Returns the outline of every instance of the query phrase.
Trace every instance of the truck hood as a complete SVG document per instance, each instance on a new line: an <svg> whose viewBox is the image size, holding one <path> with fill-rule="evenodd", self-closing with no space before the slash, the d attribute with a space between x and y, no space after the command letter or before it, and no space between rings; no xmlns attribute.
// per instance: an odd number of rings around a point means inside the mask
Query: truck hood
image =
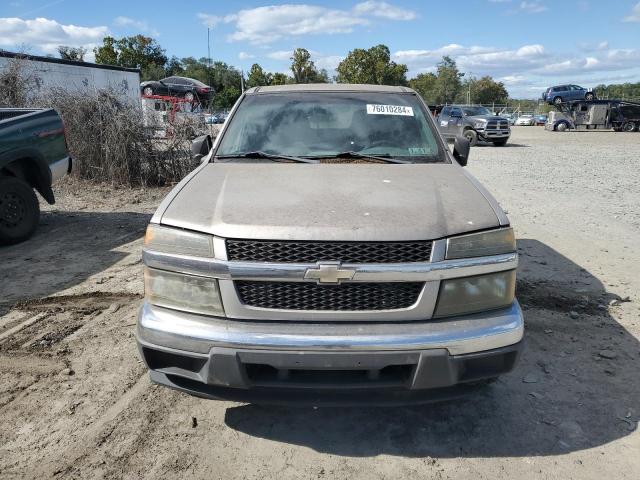
<svg viewBox="0 0 640 480"><path fill-rule="evenodd" d="M495 115L473 115L475 116L471 116L465 117L474 120L488 120L486 121L493 120L499 120L508 121L508 119L504 117Z"/></svg>
<svg viewBox="0 0 640 480"><path fill-rule="evenodd" d="M177 188L160 218L162 224L203 232L227 238L364 241L389 241L431 239L498 226L498 217L489 202L457 164L330 164L216 163L206 165L186 182Z"/></svg>

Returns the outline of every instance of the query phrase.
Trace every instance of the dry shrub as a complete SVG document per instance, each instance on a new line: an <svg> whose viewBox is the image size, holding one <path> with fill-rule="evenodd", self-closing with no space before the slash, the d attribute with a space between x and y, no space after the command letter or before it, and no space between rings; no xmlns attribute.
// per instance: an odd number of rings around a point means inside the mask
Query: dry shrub
<svg viewBox="0 0 640 480"><path fill-rule="evenodd" d="M8 107L13 108L22 108L30 106L34 90L37 82L36 77L28 66L27 62L21 57L8 59L4 69L0 70L0 108Z"/></svg>
<svg viewBox="0 0 640 480"><path fill-rule="evenodd" d="M177 127L171 138L163 140L155 139L150 136L150 130L144 125L142 113L139 107L122 101L122 96L110 90L101 90L92 94L88 92L68 92L61 89L52 89L39 99L39 105L55 108L61 116L65 124L69 149L76 162L78 176L87 179L131 186L146 185L160 185L181 180L194 166L190 151L190 141L195 132Z"/></svg>
<svg viewBox="0 0 640 480"><path fill-rule="evenodd" d="M0 106L15 107L46 107L56 109L64 121L69 150L75 161L74 173L84 179L128 186L154 186L177 182L196 166L191 158L190 145L192 137L206 132L205 122L191 119L178 122L170 130L171 135L165 139L152 138L153 128L145 126L140 104L131 104L129 99L113 90L103 90L67 91L61 88L42 89L34 99L29 96L36 90L31 87L27 61L15 59L0 74Z"/></svg>

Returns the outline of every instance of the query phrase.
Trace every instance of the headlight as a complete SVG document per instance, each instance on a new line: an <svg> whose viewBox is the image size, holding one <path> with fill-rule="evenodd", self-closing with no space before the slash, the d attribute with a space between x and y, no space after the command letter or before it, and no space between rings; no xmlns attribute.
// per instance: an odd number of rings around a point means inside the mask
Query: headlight
<svg viewBox="0 0 640 480"><path fill-rule="evenodd" d="M474 128L481 129L485 128L487 122L482 120L478 120L474 122Z"/></svg>
<svg viewBox="0 0 640 480"><path fill-rule="evenodd" d="M144 246L146 249L160 252L187 255L191 256L214 257L213 242L213 238L209 235L193 232L177 228L171 228L162 226L155 224L150 224L147 229L144 241Z"/></svg>
<svg viewBox="0 0 640 480"><path fill-rule="evenodd" d="M512 227L493 230L454 237L447 239L446 259L453 259L484 256L516 252L516 243Z"/></svg>
<svg viewBox="0 0 640 480"><path fill-rule="evenodd" d="M513 301L515 294L515 281L516 275L515 270L507 271L476 276L445 280L441 282L440 289L435 311L433 317L444 317L479 312L509 306Z"/></svg>
<svg viewBox="0 0 640 480"><path fill-rule="evenodd" d="M199 314L224 316L224 312L220 297L217 281L213 278L201 277L154 269L145 267L144 271L145 289L145 297L150 304Z"/></svg>

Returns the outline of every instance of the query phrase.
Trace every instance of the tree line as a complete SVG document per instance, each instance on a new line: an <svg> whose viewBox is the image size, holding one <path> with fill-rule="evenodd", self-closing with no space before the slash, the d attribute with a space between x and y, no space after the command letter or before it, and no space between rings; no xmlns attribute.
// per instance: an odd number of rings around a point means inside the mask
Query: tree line
<svg viewBox="0 0 640 480"><path fill-rule="evenodd" d="M242 82L247 87L301 83L358 83L408 86L418 91L428 104L466 102L469 92L474 103L504 103L509 96L503 84L487 76L478 79L465 77L459 70L454 60L445 56L438 65L435 72L421 73L413 78L407 79L408 66L392 60L389 48L385 45L377 45L367 49L352 49L337 67L335 76L331 78L326 70L317 67L310 52L303 48L297 48L292 52L289 72L267 72L259 63L253 63L243 79L243 72L225 62L191 57L180 58L167 56L166 52L155 39L142 35L136 35L121 38L105 37L101 45L94 49L95 63L141 69L141 80L154 80L173 75L181 75L197 79L213 87L216 92L212 108L229 108L240 95ZM61 46L58 50L61 57L72 60L84 60L86 49Z"/></svg>

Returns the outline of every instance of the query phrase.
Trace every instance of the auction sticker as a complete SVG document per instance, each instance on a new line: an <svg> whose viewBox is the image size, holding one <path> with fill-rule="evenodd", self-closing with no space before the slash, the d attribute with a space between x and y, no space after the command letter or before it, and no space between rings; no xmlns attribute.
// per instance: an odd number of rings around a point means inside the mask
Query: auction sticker
<svg viewBox="0 0 640 480"><path fill-rule="evenodd" d="M407 106L389 105L371 104L366 105L367 110L367 114L397 115L404 116L414 116L413 109L414 108Z"/></svg>

